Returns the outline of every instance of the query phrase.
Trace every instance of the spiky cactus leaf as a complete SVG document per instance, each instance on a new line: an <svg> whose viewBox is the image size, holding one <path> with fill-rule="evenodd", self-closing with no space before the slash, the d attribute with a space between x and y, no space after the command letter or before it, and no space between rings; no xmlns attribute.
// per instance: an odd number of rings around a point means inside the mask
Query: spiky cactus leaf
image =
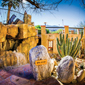
<svg viewBox="0 0 85 85"><path fill-rule="evenodd" d="M57 37L57 43L60 47L61 45L61 43L59 43L59 39Z"/></svg>
<svg viewBox="0 0 85 85"><path fill-rule="evenodd" d="M57 43L57 49L60 57L62 57L62 56L59 49L59 45Z"/></svg>
<svg viewBox="0 0 85 85"><path fill-rule="evenodd" d="M83 32L81 32L81 40L83 36Z"/></svg>
<svg viewBox="0 0 85 85"><path fill-rule="evenodd" d="M78 37L75 38L73 42L73 38L71 38L71 42L69 38L68 39L68 34L67 34L65 39L63 34L63 37L60 33L60 43L58 37L57 39L57 49L60 56L63 57L67 55L69 55L73 57L74 59L78 53L79 50L81 45L81 40L83 36L81 33L81 37L78 42ZM66 42L65 40L66 38ZM60 48L59 49L59 47L60 47ZM60 51L61 51L61 52L60 53Z"/></svg>
<svg viewBox="0 0 85 85"><path fill-rule="evenodd" d="M74 41L73 48L70 55L73 56L76 49L77 44L78 40L78 37L76 37Z"/></svg>

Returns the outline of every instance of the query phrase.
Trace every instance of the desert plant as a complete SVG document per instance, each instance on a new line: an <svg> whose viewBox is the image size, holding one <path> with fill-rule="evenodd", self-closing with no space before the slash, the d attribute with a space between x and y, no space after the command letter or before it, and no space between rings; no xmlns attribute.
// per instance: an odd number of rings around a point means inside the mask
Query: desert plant
<svg viewBox="0 0 85 85"><path fill-rule="evenodd" d="M68 34L66 34L66 41L64 35L65 34L61 35L63 34L60 34L60 42L58 38L57 39L57 49L60 56L61 57L65 57L63 56L69 55L73 57L74 59L76 57L79 51L81 45L81 41L83 34L81 32L81 37L78 42L78 37L75 38L73 42L73 38L71 38L71 42L69 38L68 39Z"/></svg>

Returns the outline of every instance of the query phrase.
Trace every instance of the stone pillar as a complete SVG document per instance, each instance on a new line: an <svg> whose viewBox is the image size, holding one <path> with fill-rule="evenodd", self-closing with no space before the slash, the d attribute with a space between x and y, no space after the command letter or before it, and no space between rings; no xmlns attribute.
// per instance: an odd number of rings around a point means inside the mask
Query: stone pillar
<svg viewBox="0 0 85 85"><path fill-rule="evenodd" d="M31 25L34 25L34 23L31 23L31 15L27 14L27 12L25 10L24 17L24 23L29 25L33 24Z"/></svg>
<svg viewBox="0 0 85 85"><path fill-rule="evenodd" d="M45 25L42 25L41 28L41 35L46 34Z"/></svg>
<svg viewBox="0 0 85 85"><path fill-rule="evenodd" d="M83 35L85 35L85 26L84 28Z"/></svg>
<svg viewBox="0 0 85 85"><path fill-rule="evenodd" d="M45 37L46 33L45 26L44 24L42 27L41 25L41 45L42 45L46 46L46 35Z"/></svg>
<svg viewBox="0 0 85 85"><path fill-rule="evenodd" d="M24 23L27 23L27 12L25 10L24 15Z"/></svg>
<svg viewBox="0 0 85 85"><path fill-rule="evenodd" d="M79 29L77 29L77 34L79 34Z"/></svg>
<svg viewBox="0 0 85 85"><path fill-rule="evenodd" d="M69 26L64 26L65 28L65 34L69 34Z"/></svg>
<svg viewBox="0 0 85 85"><path fill-rule="evenodd" d="M31 25L31 15L28 14L27 17L27 24L30 25Z"/></svg>

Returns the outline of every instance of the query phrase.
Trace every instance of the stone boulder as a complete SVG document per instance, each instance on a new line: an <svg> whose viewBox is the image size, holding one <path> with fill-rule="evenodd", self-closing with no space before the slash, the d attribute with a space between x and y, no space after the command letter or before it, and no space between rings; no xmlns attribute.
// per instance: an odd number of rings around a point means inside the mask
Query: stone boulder
<svg viewBox="0 0 85 85"><path fill-rule="evenodd" d="M76 84L77 82L77 77L78 76L74 75L74 79L72 81L73 84Z"/></svg>
<svg viewBox="0 0 85 85"><path fill-rule="evenodd" d="M59 64L57 70L58 74L58 78L61 82L65 83L69 83L73 80L75 71L75 66L73 58L71 56L67 56L63 58L62 59Z"/></svg>
<svg viewBox="0 0 85 85"><path fill-rule="evenodd" d="M6 51L2 54L4 55L0 55L0 67L12 66L16 64L17 63L17 59L15 55L12 51Z"/></svg>
<svg viewBox="0 0 85 85"><path fill-rule="evenodd" d="M5 51L5 53L1 56L0 57L0 69L1 67L12 66L18 66L22 65L27 64L27 61L25 55L21 53L17 52L13 51L15 52L9 51Z"/></svg>
<svg viewBox="0 0 85 85"><path fill-rule="evenodd" d="M53 71L54 64L53 59L52 61L48 53L46 48L42 45L38 45L40 46L37 46L33 48L29 51L29 56L30 64L34 78L37 80L41 80L51 76L51 72ZM47 60L47 63L46 64L38 65L35 64L36 61L41 61L42 60Z"/></svg>
<svg viewBox="0 0 85 85"><path fill-rule="evenodd" d="M24 54L23 53L15 52L17 51L13 52L16 56L17 58L17 64L14 66L18 66L27 64L27 60Z"/></svg>

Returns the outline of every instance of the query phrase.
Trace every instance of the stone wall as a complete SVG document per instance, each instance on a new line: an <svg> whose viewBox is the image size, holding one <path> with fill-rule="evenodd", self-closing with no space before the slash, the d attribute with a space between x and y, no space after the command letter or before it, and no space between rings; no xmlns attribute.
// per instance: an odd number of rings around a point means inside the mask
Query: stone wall
<svg viewBox="0 0 85 85"><path fill-rule="evenodd" d="M38 38L37 33L34 26L26 24L20 24L12 25L14 24L8 25L3 25L1 22L0 25L0 58L2 58L6 53L7 50L9 53L10 50L13 51L15 50L16 52L20 52L24 54L25 54L25 56L27 60L28 63L29 61L29 50L37 45L38 41Z"/></svg>

